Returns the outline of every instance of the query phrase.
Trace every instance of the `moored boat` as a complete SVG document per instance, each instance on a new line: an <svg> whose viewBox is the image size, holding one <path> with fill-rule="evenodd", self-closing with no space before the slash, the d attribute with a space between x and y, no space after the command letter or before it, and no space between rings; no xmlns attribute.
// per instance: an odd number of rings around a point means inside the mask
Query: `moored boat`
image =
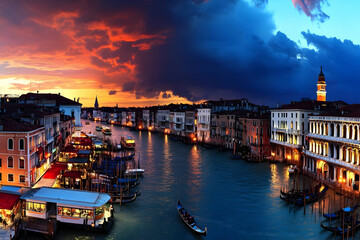
<svg viewBox="0 0 360 240"><path fill-rule="evenodd" d="M202 235L206 236L207 232L207 227L205 227L205 230L204 230L197 225L194 219L195 218L188 213L182 206L179 199L178 198L177 205L177 209L184 223L191 229L195 232Z"/></svg>
<svg viewBox="0 0 360 240"><path fill-rule="evenodd" d="M297 166L295 165L290 165L290 166L288 170L289 174L293 174L297 172L298 170Z"/></svg>
<svg viewBox="0 0 360 240"><path fill-rule="evenodd" d="M324 212L323 216L326 218L336 219L347 216L351 215L358 207L358 204L354 205L356 206L343 208L335 212L326 214Z"/></svg>
<svg viewBox="0 0 360 240"><path fill-rule="evenodd" d="M295 200L295 204L298 205L303 206L301 205L312 203L317 201L323 197L324 197L328 189L328 186L323 187L320 191L313 193L306 194L302 197L299 197L299 198Z"/></svg>
<svg viewBox="0 0 360 240"><path fill-rule="evenodd" d="M132 136L128 135L124 137L121 137L121 144L124 148L129 149L134 149L135 147L135 140Z"/></svg>
<svg viewBox="0 0 360 240"><path fill-rule="evenodd" d="M111 134L111 129L112 128L103 126L102 129L102 133L105 135L111 135L112 133Z"/></svg>
<svg viewBox="0 0 360 240"><path fill-rule="evenodd" d="M137 176L141 175L146 171L143 169L127 169L125 173L125 175L130 176Z"/></svg>
<svg viewBox="0 0 360 240"><path fill-rule="evenodd" d="M96 126L96 131L101 131L102 130L101 126Z"/></svg>
<svg viewBox="0 0 360 240"><path fill-rule="evenodd" d="M355 232L360 226L360 221L355 217L357 216L348 216L344 218L340 218L336 220L332 220L328 219L321 222L321 227L336 234L337 235L346 235L350 233Z"/></svg>

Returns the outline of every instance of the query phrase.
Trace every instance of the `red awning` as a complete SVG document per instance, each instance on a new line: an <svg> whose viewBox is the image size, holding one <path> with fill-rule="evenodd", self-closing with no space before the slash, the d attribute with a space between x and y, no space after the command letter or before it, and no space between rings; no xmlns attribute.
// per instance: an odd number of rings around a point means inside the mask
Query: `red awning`
<svg viewBox="0 0 360 240"><path fill-rule="evenodd" d="M0 192L0 209L12 210L13 208L18 202L21 195L17 195L13 194L5 193Z"/></svg>
<svg viewBox="0 0 360 240"><path fill-rule="evenodd" d="M77 178L81 178L82 172L80 171L66 171L68 172L64 172L63 176L62 174L63 177L67 177L75 179Z"/></svg>
<svg viewBox="0 0 360 240"><path fill-rule="evenodd" d="M60 173L61 170L63 170L67 169L67 164L53 164L47 171L44 175L43 178L51 179L55 179Z"/></svg>

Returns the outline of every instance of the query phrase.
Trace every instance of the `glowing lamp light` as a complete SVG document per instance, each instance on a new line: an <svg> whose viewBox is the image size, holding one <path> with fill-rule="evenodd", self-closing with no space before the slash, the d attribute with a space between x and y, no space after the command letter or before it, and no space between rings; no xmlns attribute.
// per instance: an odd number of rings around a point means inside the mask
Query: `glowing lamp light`
<svg viewBox="0 0 360 240"><path fill-rule="evenodd" d="M139 126L139 129L142 129L142 126Z"/></svg>
<svg viewBox="0 0 360 240"><path fill-rule="evenodd" d="M275 153L273 152L270 154L273 156L275 156Z"/></svg>
<svg viewBox="0 0 360 240"><path fill-rule="evenodd" d="M290 161L291 157L289 154L287 157Z"/></svg>
<svg viewBox="0 0 360 240"><path fill-rule="evenodd" d="M196 142L197 140L196 136L195 138L194 136L193 141Z"/></svg>

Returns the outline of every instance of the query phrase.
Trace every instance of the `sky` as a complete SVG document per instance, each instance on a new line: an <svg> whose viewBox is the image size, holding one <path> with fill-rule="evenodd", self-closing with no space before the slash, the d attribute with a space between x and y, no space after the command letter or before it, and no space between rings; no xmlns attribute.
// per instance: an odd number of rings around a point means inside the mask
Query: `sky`
<svg viewBox="0 0 360 240"><path fill-rule="evenodd" d="M315 99L317 77L322 65L327 84L327 99L331 101L342 100L351 103L359 102L357 87L360 76L360 33L357 29L360 18L360 0L192 0L91 0L35 1L1 0L0 8L0 94L22 94L28 92L59 93L71 99L79 97L84 106L93 106L96 95L101 106L146 106L172 103L188 103L206 100L246 98L255 103L273 106L298 100L304 97Z"/></svg>

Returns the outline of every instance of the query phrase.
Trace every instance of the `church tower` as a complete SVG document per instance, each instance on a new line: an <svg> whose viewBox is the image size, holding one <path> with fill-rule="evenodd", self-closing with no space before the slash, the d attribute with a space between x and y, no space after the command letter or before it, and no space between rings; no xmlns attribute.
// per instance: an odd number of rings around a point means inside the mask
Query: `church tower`
<svg viewBox="0 0 360 240"><path fill-rule="evenodd" d="M94 107L96 109L100 108L99 107L97 96L96 97Z"/></svg>
<svg viewBox="0 0 360 240"><path fill-rule="evenodd" d="M319 76L318 75L317 90L317 101L326 101L326 85L325 78L324 74L322 70L322 66L321 65L321 70Z"/></svg>

